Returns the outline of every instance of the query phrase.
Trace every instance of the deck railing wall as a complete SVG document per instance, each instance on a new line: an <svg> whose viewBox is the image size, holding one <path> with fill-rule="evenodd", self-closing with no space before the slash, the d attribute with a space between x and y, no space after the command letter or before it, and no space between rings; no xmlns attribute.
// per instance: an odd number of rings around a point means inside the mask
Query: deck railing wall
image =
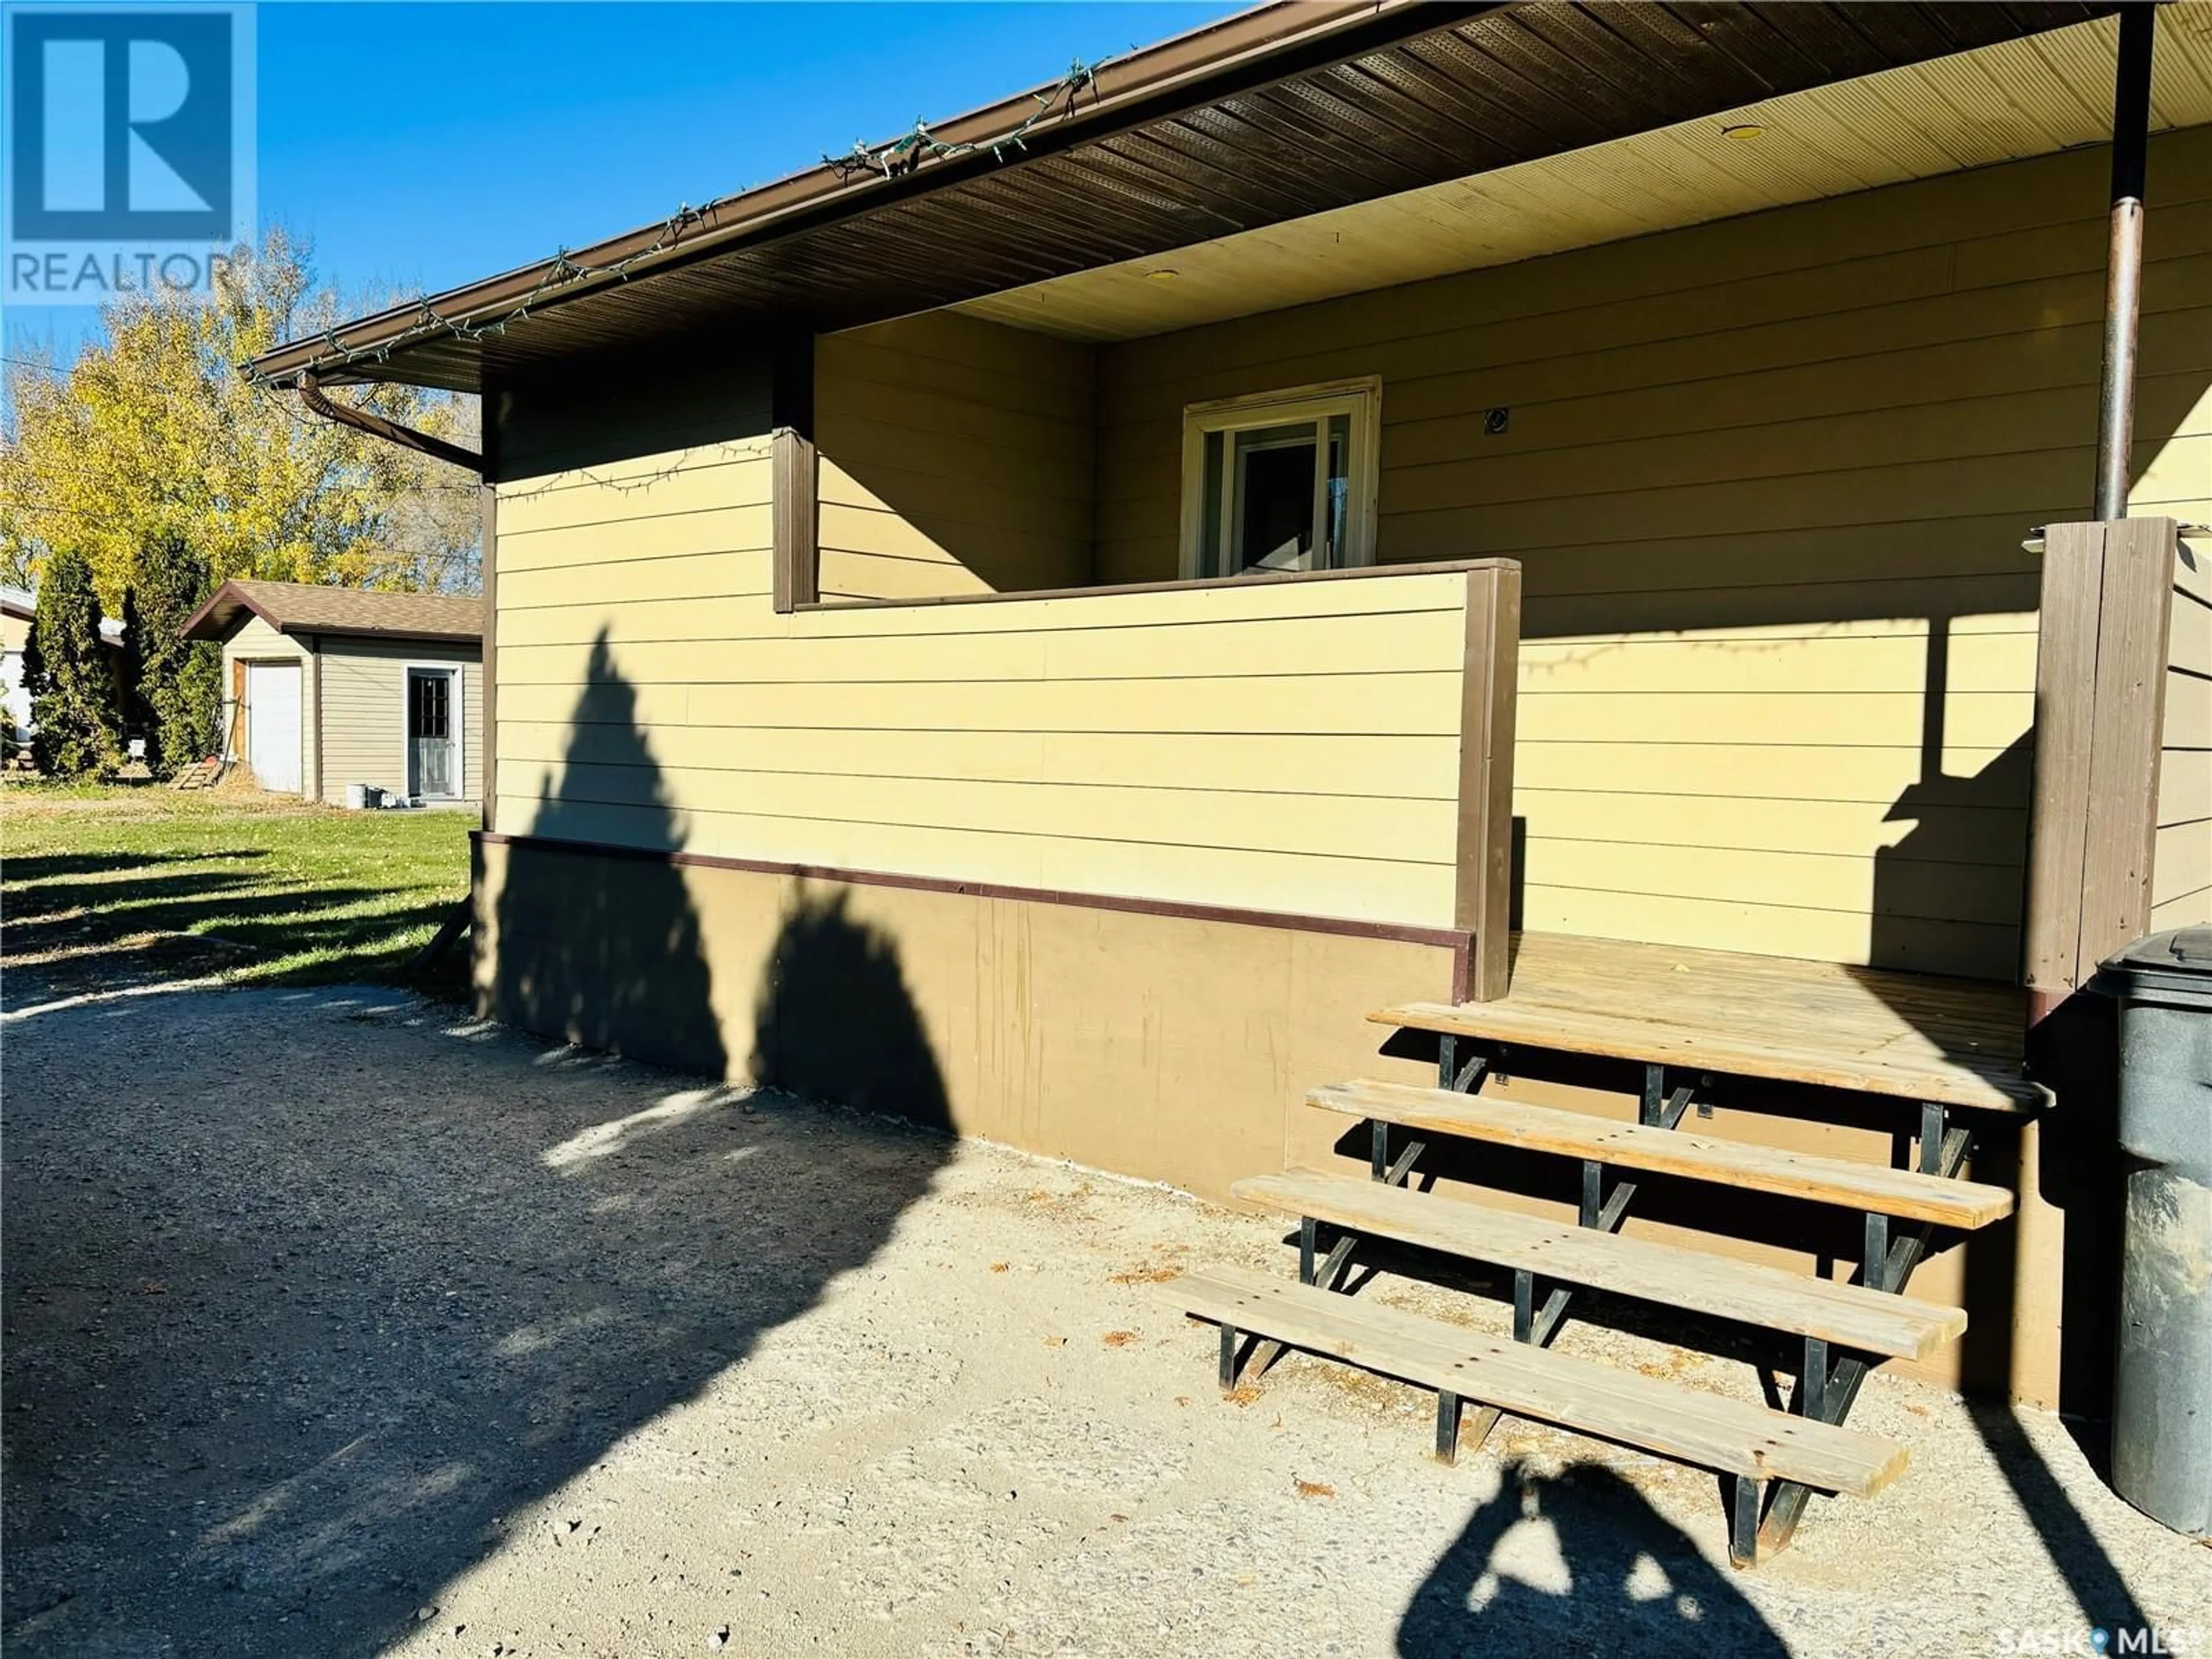
<svg viewBox="0 0 2212 1659"><path fill-rule="evenodd" d="M771 446L750 441L501 486L496 555L497 828L503 834L1073 894L1487 933L1504 971L1517 569L1502 561L1300 579L775 611L771 596Z"/></svg>

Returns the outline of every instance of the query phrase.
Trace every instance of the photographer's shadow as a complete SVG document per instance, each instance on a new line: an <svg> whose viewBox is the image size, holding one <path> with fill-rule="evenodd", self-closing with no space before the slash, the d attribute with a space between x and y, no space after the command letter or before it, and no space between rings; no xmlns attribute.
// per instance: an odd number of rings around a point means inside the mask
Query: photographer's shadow
<svg viewBox="0 0 2212 1659"><path fill-rule="evenodd" d="M1459 1659L1460 1656L1521 1654L1604 1656L1785 1656L1788 1649L1723 1571L1714 1567L1684 1534L1660 1516L1632 1486L1602 1464L1582 1463L1545 1475L1516 1459L1503 1467L1498 1494L1480 1508L1412 1599L1398 1630L1397 1651L1404 1659ZM1556 1540L1556 1559L1540 1537L1515 1534L1522 1528L1548 1528Z"/></svg>

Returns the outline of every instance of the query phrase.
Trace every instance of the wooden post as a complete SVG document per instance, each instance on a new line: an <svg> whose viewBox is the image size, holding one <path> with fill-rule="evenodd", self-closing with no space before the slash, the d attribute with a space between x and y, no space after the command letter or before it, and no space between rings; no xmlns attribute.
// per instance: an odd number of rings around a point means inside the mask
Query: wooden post
<svg viewBox="0 0 2212 1659"><path fill-rule="evenodd" d="M1501 562L1467 573L1466 637L1463 664L1454 927L1470 934L1464 999L1472 1001L1491 1001L1505 995L1510 973L1513 770L1522 574L1516 562Z"/></svg>
<svg viewBox="0 0 2212 1659"><path fill-rule="evenodd" d="M777 613L789 613L799 605L817 603L819 596L818 513L818 463L815 444L813 337L810 330L793 327L781 337L771 361L773 442L773 604Z"/></svg>
<svg viewBox="0 0 2212 1659"><path fill-rule="evenodd" d="M2050 526L2046 531L2040 603L2033 799L2024 954L2032 1024L2040 1021L2087 981L2106 955L2148 929L2177 525L2171 518L2144 518Z"/></svg>
<svg viewBox="0 0 2212 1659"><path fill-rule="evenodd" d="M773 436L773 589L775 611L784 614L818 601L818 465L814 441L792 428L779 428Z"/></svg>

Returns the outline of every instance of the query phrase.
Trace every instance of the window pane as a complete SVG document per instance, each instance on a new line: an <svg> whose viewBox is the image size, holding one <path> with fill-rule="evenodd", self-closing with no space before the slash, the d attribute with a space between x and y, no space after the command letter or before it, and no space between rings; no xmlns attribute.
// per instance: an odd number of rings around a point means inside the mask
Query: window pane
<svg viewBox="0 0 2212 1659"><path fill-rule="evenodd" d="M1238 432L1235 437L1237 509L1234 520L1236 570L1310 568L1312 563L1317 428L1310 422Z"/></svg>
<svg viewBox="0 0 2212 1659"><path fill-rule="evenodd" d="M1328 422L1328 473L1324 507L1326 543L1322 563L1328 568L1341 567L1346 562L1350 488L1350 418L1346 414L1332 415Z"/></svg>
<svg viewBox="0 0 2212 1659"><path fill-rule="evenodd" d="M450 679L447 676L415 673L408 678L413 736L421 739L446 739L451 733Z"/></svg>

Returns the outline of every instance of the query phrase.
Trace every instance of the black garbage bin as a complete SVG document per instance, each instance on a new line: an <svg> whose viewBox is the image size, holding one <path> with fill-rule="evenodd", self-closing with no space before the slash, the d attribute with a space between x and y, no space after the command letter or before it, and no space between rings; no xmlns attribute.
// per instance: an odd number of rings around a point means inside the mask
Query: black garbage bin
<svg viewBox="0 0 2212 1659"><path fill-rule="evenodd" d="M2195 927L2141 939L2106 963L2097 985L2121 1001L2118 1132L2126 1173L2112 1445L2113 1485L2130 1503L2176 1530L2199 1536L2212 1534L2212 927Z"/></svg>

